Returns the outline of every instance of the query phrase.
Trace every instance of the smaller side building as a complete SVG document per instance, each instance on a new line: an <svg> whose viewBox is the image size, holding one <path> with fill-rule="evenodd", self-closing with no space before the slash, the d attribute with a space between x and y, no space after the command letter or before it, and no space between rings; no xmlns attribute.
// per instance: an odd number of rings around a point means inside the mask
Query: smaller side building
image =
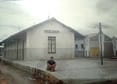
<svg viewBox="0 0 117 84"><path fill-rule="evenodd" d="M99 57L100 55L100 43L99 39L100 37L98 32L98 34L94 33L94 34L87 35L85 39L85 48L86 56L91 57ZM112 39L108 36L103 33L102 36L102 53L103 57L108 57L109 58L113 56L113 50Z"/></svg>
<svg viewBox="0 0 117 84"><path fill-rule="evenodd" d="M84 38L86 37L83 36L81 37L76 37L75 40L75 56L78 57L84 57L85 55L85 43Z"/></svg>
<svg viewBox="0 0 117 84"><path fill-rule="evenodd" d="M3 56L4 52L3 54L4 50L4 44L0 44L0 56Z"/></svg>
<svg viewBox="0 0 117 84"><path fill-rule="evenodd" d="M89 57L95 57L99 56L99 47L98 34L93 33L95 34L90 34L85 37L85 46L86 56Z"/></svg>

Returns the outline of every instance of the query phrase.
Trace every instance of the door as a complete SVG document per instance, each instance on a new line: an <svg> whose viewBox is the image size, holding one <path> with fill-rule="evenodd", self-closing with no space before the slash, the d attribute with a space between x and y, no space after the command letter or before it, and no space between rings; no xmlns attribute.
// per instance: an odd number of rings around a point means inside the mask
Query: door
<svg viewBox="0 0 117 84"><path fill-rule="evenodd" d="M98 57L99 55L99 48L98 47L94 47L90 49L90 57Z"/></svg>

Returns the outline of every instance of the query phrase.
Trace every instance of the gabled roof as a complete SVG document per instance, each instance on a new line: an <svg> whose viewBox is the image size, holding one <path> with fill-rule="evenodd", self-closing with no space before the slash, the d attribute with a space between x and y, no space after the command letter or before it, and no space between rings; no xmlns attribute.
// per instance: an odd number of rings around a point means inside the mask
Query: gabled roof
<svg viewBox="0 0 117 84"><path fill-rule="evenodd" d="M112 38L104 34L105 36L105 41L112 41Z"/></svg>
<svg viewBox="0 0 117 84"><path fill-rule="evenodd" d="M98 38L97 35L98 37L99 33L93 33L85 36L92 39L93 39L97 40L95 38L99 39ZM104 37L105 41L111 41L113 39L107 35L103 33L103 34L105 38Z"/></svg>
<svg viewBox="0 0 117 84"><path fill-rule="evenodd" d="M117 37L114 36L111 38L117 40Z"/></svg>
<svg viewBox="0 0 117 84"><path fill-rule="evenodd" d="M92 38L90 37L94 37L98 35L98 33L92 33L87 35L84 37Z"/></svg>
<svg viewBox="0 0 117 84"><path fill-rule="evenodd" d="M50 21L54 21L60 24L66 28L67 28L71 31L74 32L76 38L77 37L84 38L84 36L72 28L62 23L54 18L51 18L42 22L31 26L13 35L12 35L4 40L1 42L3 42L9 39L21 34L27 32L27 31L37 27L38 26Z"/></svg>

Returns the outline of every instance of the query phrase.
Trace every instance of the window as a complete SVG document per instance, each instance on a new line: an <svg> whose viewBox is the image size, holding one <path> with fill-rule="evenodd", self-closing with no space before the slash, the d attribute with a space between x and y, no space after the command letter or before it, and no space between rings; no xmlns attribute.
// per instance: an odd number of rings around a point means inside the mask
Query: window
<svg viewBox="0 0 117 84"><path fill-rule="evenodd" d="M84 45L82 44L81 43L81 48L84 49Z"/></svg>
<svg viewBox="0 0 117 84"><path fill-rule="evenodd" d="M75 48L78 48L78 45L76 43Z"/></svg>
<svg viewBox="0 0 117 84"><path fill-rule="evenodd" d="M56 37L50 36L48 38L48 53L56 53Z"/></svg>

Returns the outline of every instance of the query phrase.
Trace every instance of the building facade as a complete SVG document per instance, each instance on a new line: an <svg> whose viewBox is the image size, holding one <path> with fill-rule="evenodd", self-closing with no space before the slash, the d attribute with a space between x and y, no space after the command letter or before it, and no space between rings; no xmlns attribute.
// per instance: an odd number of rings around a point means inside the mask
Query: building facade
<svg viewBox="0 0 117 84"><path fill-rule="evenodd" d="M85 39L85 48L86 56L91 57L99 57L100 55L100 44L101 44L99 40L100 37L99 34L94 34L96 33L88 35L87 35ZM113 50L112 39L108 36L103 33L102 34L101 38L102 36L102 56L105 57L111 57L113 54Z"/></svg>
<svg viewBox="0 0 117 84"><path fill-rule="evenodd" d="M2 44L0 44L0 56L3 56L4 52L3 54L4 50L4 45Z"/></svg>
<svg viewBox="0 0 117 84"><path fill-rule="evenodd" d="M83 36L71 28L58 21L54 18L52 18L50 19L45 21L39 24L33 26L14 35L4 40L3 43L5 43L5 49L4 47L5 52L4 53L4 57L11 60L34 60L43 59L47 59L52 56L56 59L60 59L73 58L75 57L75 37L78 36Z"/></svg>
<svg viewBox="0 0 117 84"><path fill-rule="evenodd" d="M84 37L82 37L78 38L80 37L76 38L75 43L75 56L78 57L84 57L85 55L85 44Z"/></svg>

